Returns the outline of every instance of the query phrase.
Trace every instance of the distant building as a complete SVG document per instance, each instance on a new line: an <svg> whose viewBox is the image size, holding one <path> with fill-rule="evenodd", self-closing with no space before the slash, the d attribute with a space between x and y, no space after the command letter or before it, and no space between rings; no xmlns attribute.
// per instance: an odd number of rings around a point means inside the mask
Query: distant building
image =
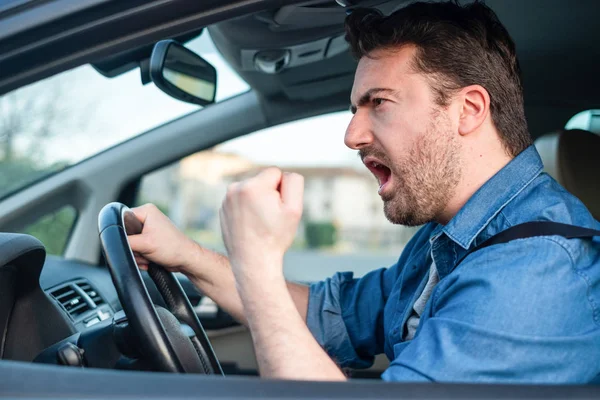
<svg viewBox="0 0 600 400"><path fill-rule="evenodd" d="M153 202L166 212L171 220L179 227L184 230L191 229L219 229L218 214L227 186L226 177L253 168L255 164L236 155L206 150L186 157L179 162L163 168L145 176L140 190L142 202Z"/></svg>
<svg viewBox="0 0 600 400"><path fill-rule="evenodd" d="M180 186L179 193L181 200L179 204L180 208L176 214L180 222L179 226L185 226L185 228L220 230L220 224L218 218L218 214L229 183L228 177L248 170L254 167L253 163L237 155L218 152L210 150L197 153L185 158L180 162L179 171Z"/></svg>

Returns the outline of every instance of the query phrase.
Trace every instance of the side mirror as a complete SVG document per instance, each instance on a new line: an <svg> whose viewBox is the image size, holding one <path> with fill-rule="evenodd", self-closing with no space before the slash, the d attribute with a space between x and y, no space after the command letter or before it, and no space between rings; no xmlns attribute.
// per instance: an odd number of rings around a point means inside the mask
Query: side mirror
<svg viewBox="0 0 600 400"><path fill-rule="evenodd" d="M204 106L215 102L217 74L215 68L200 56L173 40L166 40L156 43L151 55L149 68L151 79L160 90L179 100Z"/></svg>

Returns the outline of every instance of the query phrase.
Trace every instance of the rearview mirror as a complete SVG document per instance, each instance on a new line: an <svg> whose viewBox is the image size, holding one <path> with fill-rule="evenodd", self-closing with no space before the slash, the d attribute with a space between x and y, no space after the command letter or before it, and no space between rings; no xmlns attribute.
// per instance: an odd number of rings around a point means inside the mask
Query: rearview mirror
<svg viewBox="0 0 600 400"><path fill-rule="evenodd" d="M166 40L156 43L150 58L150 76L155 85L170 96L183 101L205 106L215 102L217 74L214 67L200 56L173 40Z"/></svg>

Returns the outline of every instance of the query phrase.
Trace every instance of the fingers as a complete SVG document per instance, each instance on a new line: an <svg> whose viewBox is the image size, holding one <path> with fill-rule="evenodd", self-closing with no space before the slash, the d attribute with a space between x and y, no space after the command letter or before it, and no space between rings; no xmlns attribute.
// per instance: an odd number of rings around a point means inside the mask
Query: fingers
<svg viewBox="0 0 600 400"><path fill-rule="evenodd" d="M280 194L282 202L293 209L301 212L302 208L304 187L304 177L295 173L283 173L279 168L273 167L265 169L254 177L246 181L233 183L228 186L228 197L233 197L239 192L244 192L245 194L254 193L261 193L254 190L258 187L268 188L272 190L277 190Z"/></svg>
<svg viewBox="0 0 600 400"><path fill-rule="evenodd" d="M138 234L136 235L132 235L128 236L128 240L131 248L133 252L141 254L147 254L152 252L153 248L152 244L148 239L146 235L142 234Z"/></svg>
<svg viewBox="0 0 600 400"><path fill-rule="evenodd" d="M304 185L304 180L303 176L295 173L284 173L282 177L280 191L283 204L289 209L300 214L302 213Z"/></svg>
<svg viewBox="0 0 600 400"><path fill-rule="evenodd" d="M235 203L240 198L252 197L274 191L279 191L282 175L282 171L275 167L270 167L263 170L255 176L249 179L240 182L236 182L229 184L224 204L231 203Z"/></svg>
<svg viewBox="0 0 600 400"><path fill-rule="evenodd" d="M148 245L145 240L141 233L134 235L128 235L128 240L133 251L140 253L144 253L148 251ZM145 225L148 215L155 206L151 204L144 204L144 205L137 207L131 209L131 210L141 223Z"/></svg>
<svg viewBox="0 0 600 400"><path fill-rule="evenodd" d="M140 270L147 271L149 267L148 264L142 264L138 263L138 267Z"/></svg>
<svg viewBox="0 0 600 400"><path fill-rule="evenodd" d="M139 254L135 252L134 253L134 257L137 265L139 269L143 270L147 270L150 262L145 258Z"/></svg>
<svg viewBox="0 0 600 400"><path fill-rule="evenodd" d="M280 186L282 177L282 172L279 168L273 167L269 167L260 172L256 177L250 180L261 186L265 186L272 189L276 189Z"/></svg>
<svg viewBox="0 0 600 400"><path fill-rule="evenodd" d="M140 264L149 264L149 260L144 257L138 253L134 252L134 257L137 263Z"/></svg>
<svg viewBox="0 0 600 400"><path fill-rule="evenodd" d="M137 207L131 209L136 216L140 221L143 225L145 223L149 213L154 212L154 210L158 210L156 206L152 204L148 203L141 206Z"/></svg>
<svg viewBox="0 0 600 400"><path fill-rule="evenodd" d="M128 240L131 247L133 251L142 254L146 254L152 252L153 249L152 244L148 239L144 229L141 234L131 235L128 236ZM153 204L148 203L141 206L137 207L131 209L136 217L140 220L141 223L145 225L149 217L150 216L155 213L160 212L157 207Z"/></svg>

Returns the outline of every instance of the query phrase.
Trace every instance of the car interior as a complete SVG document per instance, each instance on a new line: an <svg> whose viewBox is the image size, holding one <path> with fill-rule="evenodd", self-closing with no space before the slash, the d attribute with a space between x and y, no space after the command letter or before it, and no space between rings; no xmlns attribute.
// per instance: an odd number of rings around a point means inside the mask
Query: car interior
<svg viewBox="0 0 600 400"><path fill-rule="evenodd" d="M184 112L66 165L59 165L32 177L19 187L6 152L0 162L0 187L0 209L0 394L32 398L59 396L96 398L185 396L243 398L397 398L399 394L414 398L467 397L487 398L594 397L600 393L594 386L449 385L383 384L378 379L389 363L383 354L368 370L347 371L352 380L346 384L260 381L250 333L198 291L184 275L164 275L161 271L139 272L129 259L122 232L131 230L128 209L142 203L144 199L171 197L168 186L145 189L146 177L166 171L180 161L260 131L291 126L294 122L347 111L356 66L344 38L343 18L356 7L376 7L386 14L411 2L407 0L336 0L287 1L207 0L201 2L142 0L35 1L11 0L0 5L0 105L14 93L86 65L104 82L117 82L125 73L135 77L136 85L159 92L152 84L150 65L156 42L170 39L185 45L208 36L218 55L246 89L226 98L192 105ZM600 62L598 13L600 5L596 0L487 0L515 41L522 71L527 122L548 173L585 203L596 218L600 218L600 187L595 179L599 170L600 134L600 85L596 67ZM60 252L52 252L46 240L28 228L42 220L49 226L65 208L73 213ZM91 95L83 117L92 120L100 106L92 101L93 86L73 81L79 92ZM124 125L153 116L143 105L113 123ZM107 95L118 109L121 93L118 87ZM47 152L69 151L69 137ZM217 71L216 91L231 78ZM581 113L586 113L585 123L568 125ZM6 141L8 127L0 125L0 143ZM298 281L310 282L312 278L298 273ZM98 136L110 135L99 127ZM124 265L122 270L112 268L112 264ZM210 167L199 174L211 174Z"/></svg>

